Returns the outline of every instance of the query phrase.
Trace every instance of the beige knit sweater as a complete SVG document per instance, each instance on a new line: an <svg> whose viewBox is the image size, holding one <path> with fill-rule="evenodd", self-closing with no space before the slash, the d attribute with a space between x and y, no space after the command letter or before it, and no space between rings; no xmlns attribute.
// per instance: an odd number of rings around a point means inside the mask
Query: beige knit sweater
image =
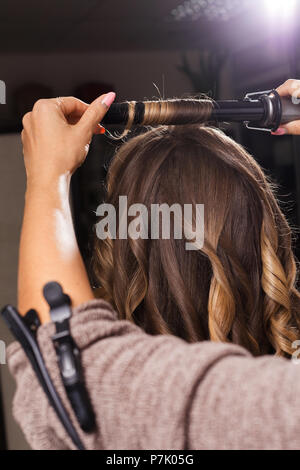
<svg viewBox="0 0 300 470"><path fill-rule="evenodd" d="M47 367L80 436L88 449L173 449L296 449L300 447L300 367L287 360L270 357L254 358L243 349L235 345L204 342L190 345L175 337L165 336L149 336L132 323L117 320L116 314L105 301L93 300L75 309L71 322L73 335L82 354L86 382L97 418L97 430L93 435L84 434L77 425L66 397L57 366L55 352L50 338L54 331L54 325L50 323L39 328L38 339ZM70 449L74 447L48 402L19 344L14 342L9 348L9 366L17 384L13 407L14 415L33 449Z"/></svg>

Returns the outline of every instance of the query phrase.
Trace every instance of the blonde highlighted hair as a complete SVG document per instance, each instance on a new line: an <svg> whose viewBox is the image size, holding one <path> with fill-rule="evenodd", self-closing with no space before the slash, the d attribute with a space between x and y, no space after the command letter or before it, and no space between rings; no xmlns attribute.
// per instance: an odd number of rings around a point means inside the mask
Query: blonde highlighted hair
<svg viewBox="0 0 300 470"><path fill-rule="evenodd" d="M117 140L121 139L127 136L135 123L138 114L139 120L141 126L149 126L153 127L163 125L180 125L202 123L210 121L211 119L213 107L213 100L203 97L179 99L174 99L150 101L139 102L133 101L127 101L127 121L123 132L119 135L114 135L110 134L110 138Z"/></svg>
<svg viewBox="0 0 300 470"><path fill-rule="evenodd" d="M291 246L291 230L279 207L270 184L258 164L243 148L217 129L194 124L183 126L162 126L133 138L119 148L110 166L107 183L107 202L118 208L119 195L127 195L128 204L143 203L148 208L154 203L205 205L205 245L197 251L185 251L185 240L149 240L117 239L96 240L94 256L94 269L103 297L113 305L120 317L135 322L151 334L174 334L190 342L208 340L239 343L255 355L274 353L281 356L290 356L294 351L292 343L300 338L300 298L296 286L296 265ZM157 110L149 106L149 117L153 111L158 121ZM207 106L203 111L203 120L210 114ZM155 117L146 118L145 122L155 123Z"/></svg>

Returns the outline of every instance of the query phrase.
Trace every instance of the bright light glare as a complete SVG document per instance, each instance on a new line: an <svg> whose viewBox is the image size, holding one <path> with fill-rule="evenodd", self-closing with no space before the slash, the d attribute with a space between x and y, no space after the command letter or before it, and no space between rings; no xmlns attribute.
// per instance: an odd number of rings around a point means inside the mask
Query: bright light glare
<svg viewBox="0 0 300 470"><path fill-rule="evenodd" d="M271 18L278 18L284 20L286 20L292 18L295 13L296 15L296 11L295 7L298 0L264 0L266 10L268 14Z"/></svg>

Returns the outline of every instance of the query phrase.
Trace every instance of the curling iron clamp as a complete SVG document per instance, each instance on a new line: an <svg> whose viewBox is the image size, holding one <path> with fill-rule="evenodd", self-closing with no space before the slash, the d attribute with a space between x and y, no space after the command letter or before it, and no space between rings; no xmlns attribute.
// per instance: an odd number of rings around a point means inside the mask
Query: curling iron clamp
<svg viewBox="0 0 300 470"><path fill-rule="evenodd" d="M286 124L295 120L300 120L300 105L293 103L292 97L280 97L276 90L269 90L260 92L248 93L243 100L229 100L212 102L213 107L209 122L241 122L249 129L261 130L263 131L274 132L279 128L281 124ZM127 123L128 117L128 103L113 103L102 121L102 124L108 124L123 125ZM143 124L144 112L145 107L143 102L136 102L133 125L137 126ZM172 122L172 117L168 120L167 125L181 124L176 115L176 121Z"/></svg>

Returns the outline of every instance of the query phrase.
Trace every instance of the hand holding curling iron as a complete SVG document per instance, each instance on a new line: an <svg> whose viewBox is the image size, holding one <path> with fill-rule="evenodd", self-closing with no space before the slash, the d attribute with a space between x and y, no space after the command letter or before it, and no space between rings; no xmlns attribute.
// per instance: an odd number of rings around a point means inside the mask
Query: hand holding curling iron
<svg viewBox="0 0 300 470"><path fill-rule="evenodd" d="M92 135L106 132L99 122L121 122L127 112L128 107L127 103L114 104L108 114L107 112L115 97L115 93L111 92L106 95L102 95L89 105L73 97L39 100L34 106L32 112L26 114L23 119L23 126L22 137L25 163L28 181L33 182L50 181L61 174L69 172L73 173L77 167L83 163L87 154ZM300 107L300 80L294 80L290 79L276 89L281 98L290 98L293 104ZM235 109L241 102L223 102L224 109L216 108L214 112L227 117L223 120L228 120L228 107L232 109L232 121L243 121L247 119L241 117L239 109ZM287 134L300 135L300 119L281 125L272 135L282 135ZM257 105L253 101L250 105L255 116ZM259 107L263 108L261 104L257 102ZM244 112L249 113L248 107Z"/></svg>
<svg viewBox="0 0 300 470"><path fill-rule="evenodd" d="M281 97L288 97L290 96L294 104L300 105L300 80L289 79L276 90ZM298 121L293 121L287 124L281 125L280 128L272 135L286 135L284 134L300 135L300 120L296 120Z"/></svg>

